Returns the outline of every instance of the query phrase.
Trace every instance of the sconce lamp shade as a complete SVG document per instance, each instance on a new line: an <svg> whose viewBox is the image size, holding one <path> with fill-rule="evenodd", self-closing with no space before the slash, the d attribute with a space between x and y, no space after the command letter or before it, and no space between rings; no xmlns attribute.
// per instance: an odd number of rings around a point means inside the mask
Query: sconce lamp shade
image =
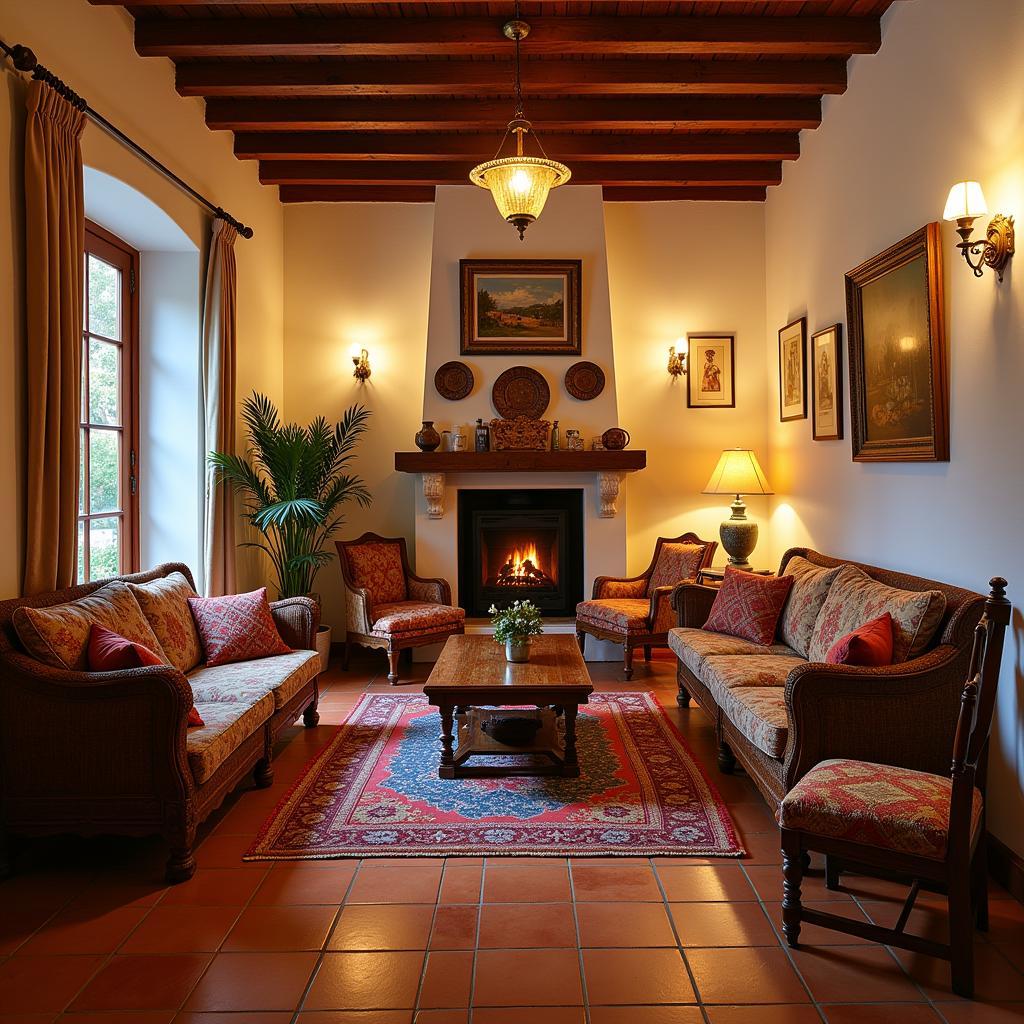
<svg viewBox="0 0 1024 1024"><path fill-rule="evenodd" d="M950 190L946 203L943 215L945 220L950 221L965 219L972 220L987 213L987 205L979 182L966 180L955 183Z"/></svg>
<svg viewBox="0 0 1024 1024"><path fill-rule="evenodd" d="M724 449L703 493L709 494L755 494L768 495L774 493L769 484L752 449Z"/></svg>

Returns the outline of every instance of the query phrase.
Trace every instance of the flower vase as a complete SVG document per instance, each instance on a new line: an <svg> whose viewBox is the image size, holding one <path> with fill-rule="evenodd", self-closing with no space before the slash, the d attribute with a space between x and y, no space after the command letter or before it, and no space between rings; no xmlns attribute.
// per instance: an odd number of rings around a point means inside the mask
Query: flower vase
<svg viewBox="0 0 1024 1024"><path fill-rule="evenodd" d="M524 663L529 661L529 637L518 637L506 640L506 661L513 663Z"/></svg>

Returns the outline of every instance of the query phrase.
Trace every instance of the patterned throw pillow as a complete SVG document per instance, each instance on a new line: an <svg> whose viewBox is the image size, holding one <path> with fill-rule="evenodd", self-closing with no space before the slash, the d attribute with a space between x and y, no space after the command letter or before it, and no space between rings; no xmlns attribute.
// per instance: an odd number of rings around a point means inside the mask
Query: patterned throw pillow
<svg viewBox="0 0 1024 1024"><path fill-rule="evenodd" d="M53 668L86 671L89 634L93 624L104 626L162 656L163 652L159 642L132 593L124 582L114 580L85 597L69 603L38 608L23 606L16 609L12 617L14 628L27 653L37 660Z"/></svg>
<svg viewBox="0 0 1024 1024"><path fill-rule="evenodd" d="M704 557L706 546L700 545L677 543L667 543L662 545L659 557L651 576L648 589L648 595L660 586L674 586L682 580L695 579Z"/></svg>
<svg viewBox="0 0 1024 1024"><path fill-rule="evenodd" d="M89 672L123 671L145 666L166 665L165 661L148 648L128 640L110 629L94 624L90 630L87 653ZM187 723L189 727L199 727L205 724L194 704L189 710Z"/></svg>
<svg viewBox="0 0 1024 1024"><path fill-rule="evenodd" d="M793 581L792 576L767 577L749 573L727 566L721 587L716 596L704 629L739 637L767 647L773 643L780 615Z"/></svg>
<svg viewBox="0 0 1024 1024"><path fill-rule="evenodd" d="M781 640L803 657L807 656L809 644L817 616L832 584L843 566L829 569L815 564L800 556L795 556L787 563L784 575L792 577L794 581L782 613L779 629Z"/></svg>
<svg viewBox="0 0 1024 1024"><path fill-rule="evenodd" d="M194 597L187 599L200 636L207 666L211 666L292 653L280 636L270 610L266 587L244 594L213 598Z"/></svg>
<svg viewBox="0 0 1024 1024"><path fill-rule="evenodd" d="M392 542L369 542L345 547L346 556L356 586L368 590L371 609L378 604L395 603L407 599L406 580L402 564L400 544Z"/></svg>
<svg viewBox="0 0 1024 1024"><path fill-rule="evenodd" d="M893 646L893 622L891 614L887 612L838 640L827 652L826 663L865 666L883 666L892 664Z"/></svg>
<svg viewBox="0 0 1024 1024"><path fill-rule="evenodd" d="M825 662L830 649L838 640L886 612L891 615L893 624L893 648L892 663L900 663L923 652L930 642L945 612L946 598L940 591L906 591L890 587L874 580L858 567L845 564L834 582L818 614L808 649L808 659L813 662Z"/></svg>
<svg viewBox="0 0 1024 1024"><path fill-rule="evenodd" d="M188 599L197 595L185 576L179 572L173 572L167 576L142 584L128 584L159 641L169 663L184 673L191 671L202 659L202 648L194 620L189 608Z"/></svg>

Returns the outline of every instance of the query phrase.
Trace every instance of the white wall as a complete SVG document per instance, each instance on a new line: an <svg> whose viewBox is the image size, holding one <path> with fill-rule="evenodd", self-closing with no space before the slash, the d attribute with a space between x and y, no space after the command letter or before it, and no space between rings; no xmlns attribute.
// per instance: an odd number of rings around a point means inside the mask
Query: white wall
<svg viewBox="0 0 1024 1024"><path fill-rule="evenodd" d="M943 225L951 404L951 461L937 464L853 464L849 438L839 442L812 442L810 420L778 423L776 328L806 312L809 332L845 318L844 273L926 223L940 218L951 182L965 177L980 180L992 211L1024 214L1024 61L991 57L1020 54L1024 45L1024 7L1015 0L931 0L927 3L894 4L885 18L881 53L851 61L849 91L826 101L821 129L803 133L800 161L787 165L782 187L770 190L767 206L767 340L772 455L769 476L779 494L773 505L771 544L776 556L792 543L809 543L823 551L925 575L985 592L991 575L1006 575L1015 605L1024 604L1024 553L1018 543L1024 492L1020 439L1024 431L1024 268L1010 266L1002 285L990 273L976 280L956 252L953 225ZM1005 843L1024 854L1024 735L1021 724L1024 689L1024 616L1017 610L1006 651L991 755L990 828Z"/></svg>

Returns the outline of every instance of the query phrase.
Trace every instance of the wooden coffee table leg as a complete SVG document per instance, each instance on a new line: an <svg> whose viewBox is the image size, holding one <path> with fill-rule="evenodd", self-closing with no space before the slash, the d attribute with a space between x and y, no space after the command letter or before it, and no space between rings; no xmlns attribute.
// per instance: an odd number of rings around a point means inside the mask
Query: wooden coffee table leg
<svg viewBox="0 0 1024 1024"><path fill-rule="evenodd" d="M443 778L454 778L455 774L454 751L454 705L441 705L439 708L442 726L442 751L440 761L439 776Z"/></svg>
<svg viewBox="0 0 1024 1024"><path fill-rule="evenodd" d="M564 744L563 775L574 777L579 776L579 770L576 743L576 719L579 705L571 704L566 704L563 709L564 717Z"/></svg>

